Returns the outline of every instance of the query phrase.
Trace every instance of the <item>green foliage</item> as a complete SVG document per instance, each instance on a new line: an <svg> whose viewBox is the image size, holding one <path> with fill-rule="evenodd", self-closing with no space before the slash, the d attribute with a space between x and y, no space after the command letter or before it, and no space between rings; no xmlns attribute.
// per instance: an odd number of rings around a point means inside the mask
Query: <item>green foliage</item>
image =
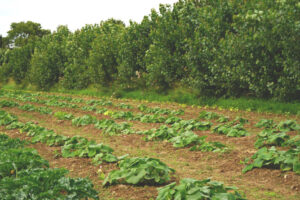
<svg viewBox="0 0 300 200"><path fill-rule="evenodd" d="M36 111L37 111L43 114L52 114L52 109L47 107L38 107Z"/></svg>
<svg viewBox="0 0 300 200"><path fill-rule="evenodd" d="M91 74L89 68L89 60L90 52L92 49L92 44L95 39L100 31L99 25L86 25L80 30L75 31L74 34L70 34L67 40L66 49L66 54L67 60L65 64L65 68L63 72L64 76L60 81L62 86L67 89L82 89L88 87L92 82L91 78Z"/></svg>
<svg viewBox="0 0 300 200"><path fill-rule="evenodd" d="M17 129L24 127L25 124L21 122L15 121L10 124L6 126L7 131L8 130Z"/></svg>
<svg viewBox="0 0 300 200"><path fill-rule="evenodd" d="M89 62L91 73L93 83L97 84L101 86L108 86L116 80L118 75L118 71L117 67L118 65L117 60L119 52L120 40L120 36L124 30L124 26L123 22L114 19L110 19L104 22L101 22L100 27L100 33L94 41L92 45L92 50L90 51Z"/></svg>
<svg viewBox="0 0 300 200"><path fill-rule="evenodd" d="M163 116L156 114L153 115L145 114L140 113L140 114L135 115L134 119L137 120L138 120L144 123L162 123L166 121L166 118Z"/></svg>
<svg viewBox="0 0 300 200"><path fill-rule="evenodd" d="M46 144L50 146L60 146L64 145L64 144L68 139L68 137L60 135L58 135L51 130L44 130L40 132L36 132L36 134L35 135L31 135L32 137L31 141L32 143L41 142Z"/></svg>
<svg viewBox="0 0 300 200"><path fill-rule="evenodd" d="M93 184L87 179L79 178L75 179L64 176L69 172L64 169L49 169L48 161L45 160L38 155L36 150L32 149L24 148L25 142L18 139L12 139L5 135L1 134L0 137L0 150L1 148L0 157L0 199L36 199L34 200L42 199L80 199L87 198L98 199L97 193L93 188Z"/></svg>
<svg viewBox="0 0 300 200"><path fill-rule="evenodd" d="M125 111L127 112L121 111L108 111L104 113L104 115L108 115L113 119L120 119L133 120L134 118L134 114L130 111Z"/></svg>
<svg viewBox="0 0 300 200"><path fill-rule="evenodd" d="M21 84L26 83L25 79L26 81L28 79L28 75L27 73L30 68L30 63L33 51L34 46L33 44L29 44L20 48L16 48L12 49L9 55L9 61L7 64L7 65L10 69L11 70L9 76L13 78L13 79L17 84Z"/></svg>
<svg viewBox="0 0 300 200"><path fill-rule="evenodd" d="M201 143L200 141L205 139L205 137L201 137L201 138L197 135L191 131L187 131L182 133L177 136L173 137L170 139L169 140L172 144L173 142L173 146L179 148L185 147L190 145L193 144Z"/></svg>
<svg viewBox="0 0 300 200"><path fill-rule="evenodd" d="M33 149L24 148L21 148L17 149L11 149L5 150L0 152L0 180L5 177L9 177L11 176L15 177L18 176L18 172L22 170L28 170L38 168L49 167L49 163L38 155L37 151Z"/></svg>
<svg viewBox="0 0 300 200"><path fill-rule="evenodd" d="M60 200L67 199L82 199L84 198L99 199L97 192L93 189L93 185L90 180L81 178L74 179L74 178L65 177L68 171L64 169L48 169L38 168L33 170L27 171L23 171L19 173L17 178L12 178L8 177L0 180L0 188L1 186L0 195L0 199L23 199L21 200L29 199L36 200L43 199L47 200L56 199Z"/></svg>
<svg viewBox="0 0 300 200"><path fill-rule="evenodd" d="M19 139L12 139L5 134L1 133L0 136L0 150L3 151L5 150L15 148L13 149L23 148L26 143L26 142Z"/></svg>
<svg viewBox="0 0 300 200"><path fill-rule="evenodd" d="M80 109L82 110L87 111L96 111L97 110L97 106L95 105L91 106L84 106Z"/></svg>
<svg viewBox="0 0 300 200"><path fill-rule="evenodd" d="M249 164L243 169L243 173L245 173L255 168L269 167L270 168L279 168L284 171L289 171L291 170L298 174L300 174L300 158L299 160L300 151L299 147L294 149L290 149L287 151L280 151L278 150L274 147L268 148L264 147L260 149L250 158L254 161L253 162Z"/></svg>
<svg viewBox="0 0 300 200"><path fill-rule="evenodd" d="M20 109L26 111L35 111L36 109L36 107L34 105L30 104L24 104L24 105L17 107Z"/></svg>
<svg viewBox="0 0 300 200"><path fill-rule="evenodd" d="M219 152L224 151L226 150L226 146L218 142L206 142L205 140L205 136L201 137L197 135L193 132L191 130L198 126L188 125L184 124L184 126L179 126L179 128L176 128L175 124L177 123L173 124L171 128L170 128L165 125L160 126L158 129L153 129L145 131L138 132L138 134L144 134L146 135L145 139L146 141L153 140L166 140L174 144L172 145L176 148L191 147L190 150L193 151L208 151Z"/></svg>
<svg viewBox="0 0 300 200"><path fill-rule="evenodd" d="M65 157L84 157L93 158L93 162L99 164L103 161L108 162L117 162L118 160L117 156L112 155L113 149L109 147L102 144L98 144L97 145L95 141L89 141L85 138L77 136L74 136L65 142L64 146L62 148L62 156Z"/></svg>
<svg viewBox="0 0 300 200"><path fill-rule="evenodd" d="M229 120L229 118L225 116L221 116L223 115L219 116L219 119L216 121L222 123L230 121Z"/></svg>
<svg viewBox="0 0 300 200"><path fill-rule="evenodd" d="M0 126L7 125L11 124L12 123L17 121L17 117L6 112L2 110L0 110Z"/></svg>
<svg viewBox="0 0 300 200"><path fill-rule="evenodd" d="M7 38L19 48L0 50L0 80L5 81L12 77L18 85L26 82L31 83L39 89L49 89L54 86L70 89L83 89L92 84L105 89L109 86L115 90L143 88L168 92L167 89L180 88L191 90L196 97L234 97L243 96L271 98L283 100L297 100L300 93L299 84L300 70L299 66L300 55L294 52L300 52L299 32L300 8L297 0L269 2L265 0L258 3L254 1L199 1L182 0L170 5L160 5L159 10L152 10L150 16L145 16L141 23L132 22L127 27L120 21L112 19L102 22L98 25L87 25L71 34L66 27L60 26L54 33L41 29L40 24L32 22L13 23ZM186 101L187 98L177 95L176 101Z"/></svg>
<svg viewBox="0 0 300 200"><path fill-rule="evenodd" d="M103 133L107 134L111 136L113 135L128 134L134 133L134 131L130 128L132 125L126 122L119 123L119 124L112 120L106 119L102 119L104 120L100 120L95 123L95 128L104 130L103 131Z"/></svg>
<svg viewBox="0 0 300 200"><path fill-rule="evenodd" d="M123 33L120 38L121 42L120 41L120 46L118 64L118 76L121 87L126 88L130 88L141 87L145 86L145 77L147 72L146 68L145 57L147 51L152 42L152 37L150 37L150 32L152 27L151 22L147 16L145 16L140 24L134 22L130 22L130 26L126 27Z"/></svg>
<svg viewBox="0 0 300 200"><path fill-rule="evenodd" d="M284 121L279 122L278 126L277 124L277 128L281 131L293 131L300 130L300 125L298 124L297 123L295 120L288 120Z"/></svg>
<svg viewBox="0 0 300 200"><path fill-rule="evenodd" d="M241 124L231 125L233 124L230 123L226 124L220 124L212 128L214 133L223 134L229 137L239 137L248 136L249 134L243 127L243 125Z"/></svg>
<svg viewBox="0 0 300 200"><path fill-rule="evenodd" d="M183 200L196 199L194 200L210 199L215 200L220 199L241 200L245 200L236 190L238 188L224 186L224 184L220 182L214 181L209 180L211 179L198 180L187 178L182 179L178 185L174 182L168 185L158 189L159 193L156 200L169 200L174 199L179 200Z"/></svg>
<svg viewBox="0 0 300 200"><path fill-rule="evenodd" d="M158 159L150 158L126 158L119 163L120 170L115 170L111 171L104 181L102 185L107 185L120 184L124 183L136 185L154 185L167 183L170 179L170 173L176 172L171 168L170 168L165 164Z"/></svg>
<svg viewBox="0 0 300 200"><path fill-rule="evenodd" d="M205 131L210 129L212 124L213 123L207 122L202 122L194 120L182 120L173 124L172 123L172 128L174 128L176 130L196 130Z"/></svg>
<svg viewBox="0 0 300 200"><path fill-rule="evenodd" d="M39 23L35 23L31 21L29 21L25 22L11 23L10 29L8 32L8 37L10 41L10 43L12 43L16 46L21 47L27 44L28 42L36 40L39 37L41 37L45 35L50 34L50 32L51 31L42 29L40 24Z"/></svg>
<svg viewBox="0 0 300 200"><path fill-rule="evenodd" d="M50 35L43 37L41 41L37 43L36 47L32 56L31 63L30 74L30 81L40 89L47 90L59 81L59 79L63 74L63 73L67 59L66 52L66 43L69 32L68 28L63 26L57 27L57 31Z"/></svg>
<svg viewBox="0 0 300 200"><path fill-rule="evenodd" d="M1 108L6 107L15 107L19 106L19 104L13 101L3 100L0 101L0 106Z"/></svg>
<svg viewBox="0 0 300 200"><path fill-rule="evenodd" d="M195 145L190 148L191 151L195 151L210 152L225 152L229 149L225 145L219 142L207 142L203 141L202 143Z"/></svg>
<svg viewBox="0 0 300 200"><path fill-rule="evenodd" d="M178 117L172 116L171 116L167 118L164 123L168 124L172 124L177 123L181 121L182 121L182 119Z"/></svg>
<svg viewBox="0 0 300 200"><path fill-rule="evenodd" d="M284 132L276 132L275 130L271 129L265 129L257 135L258 138L254 145L257 148L259 148L265 145L279 146L283 146L286 142L286 141L290 139L290 136L288 135Z"/></svg>
<svg viewBox="0 0 300 200"><path fill-rule="evenodd" d="M21 133L26 132L28 136L32 137L31 141L34 143L39 142L45 143L50 146L60 146L64 144L68 139L66 136L57 135L53 130L50 130L35 124L31 123L32 122L27 122L21 127L20 131Z"/></svg>
<svg viewBox="0 0 300 200"><path fill-rule="evenodd" d="M149 140L168 140L172 138L177 136L178 135L178 131L173 128L169 128L169 127L165 125L161 125L158 129L153 129L146 131L143 132L143 134L146 134L146 141Z"/></svg>
<svg viewBox="0 0 300 200"><path fill-rule="evenodd" d="M84 115L84 116L74 118L73 120L72 118L72 124L76 126L85 126L87 125L96 123L97 119L96 121L96 117L88 115Z"/></svg>
<svg viewBox="0 0 300 200"><path fill-rule="evenodd" d="M217 113L205 111L202 111L201 113L200 111L199 118L209 120L214 119L218 119L220 117Z"/></svg>
<svg viewBox="0 0 300 200"><path fill-rule="evenodd" d="M60 120L72 120L74 117L72 113L68 113L60 111L54 113L54 117L58 118Z"/></svg>
<svg viewBox="0 0 300 200"><path fill-rule="evenodd" d="M265 127L263 128L274 128L276 125L273 120L267 119L261 119L256 125L255 123L255 127L261 128Z"/></svg>
<svg viewBox="0 0 300 200"><path fill-rule="evenodd" d="M44 105L51 106L66 108L78 108L79 106L75 104L65 103L67 102L58 101L54 99L49 99L51 100L46 100L44 103L46 104Z"/></svg>
<svg viewBox="0 0 300 200"><path fill-rule="evenodd" d="M141 104L138 107L138 109L144 113L162 114L169 115L183 115L184 113L184 111L180 109L181 110L172 110L163 108L155 107L154 108L146 106L147 105Z"/></svg>
<svg viewBox="0 0 300 200"><path fill-rule="evenodd" d="M133 106L129 104L121 103L117 104L115 106L122 109L133 109Z"/></svg>

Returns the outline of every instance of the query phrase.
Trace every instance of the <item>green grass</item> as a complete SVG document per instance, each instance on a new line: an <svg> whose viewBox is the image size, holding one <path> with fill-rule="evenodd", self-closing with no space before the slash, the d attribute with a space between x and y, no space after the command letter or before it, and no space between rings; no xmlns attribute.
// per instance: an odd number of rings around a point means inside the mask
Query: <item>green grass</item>
<svg viewBox="0 0 300 200"><path fill-rule="evenodd" d="M154 101L159 102L174 102L182 104L190 105L220 107L226 109L235 109L252 111L263 112L268 112L282 114L291 114L300 116L300 101L294 102L279 102L279 101L244 97L240 98L218 98L204 97L200 98L188 90L182 89L171 90L166 93L160 93L155 91L143 90L117 90L105 88L99 89L95 87L91 86L89 88L80 90L70 90L54 88L49 91L53 92L64 93L80 95L85 95L97 97L110 97L131 99L142 100ZM22 88L11 82L3 86L3 89L18 90ZM32 90L32 87L28 87L23 90Z"/></svg>

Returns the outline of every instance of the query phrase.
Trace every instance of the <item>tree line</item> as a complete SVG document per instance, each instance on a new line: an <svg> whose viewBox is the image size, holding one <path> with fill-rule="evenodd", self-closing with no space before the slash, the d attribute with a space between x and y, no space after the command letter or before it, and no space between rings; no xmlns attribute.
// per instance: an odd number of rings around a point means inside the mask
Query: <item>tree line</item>
<svg viewBox="0 0 300 200"><path fill-rule="evenodd" d="M235 96L250 96L264 98L274 98L282 100L294 100L300 98L300 4L298 0L253 0L249 1L239 0L180 0L172 5L160 5L159 10L152 10L140 23L132 22L127 26L120 20L110 19L94 25L87 25L73 33L65 26L60 26L53 32L42 29L41 25L30 21L26 22L12 23L7 37L0 37L0 81L5 82L11 78L18 84L26 85L30 83L39 89L47 90L54 86L69 89L82 89L92 85L99 87L114 87L124 89L149 88L164 91L179 87L190 88L200 96L230 97Z"/></svg>

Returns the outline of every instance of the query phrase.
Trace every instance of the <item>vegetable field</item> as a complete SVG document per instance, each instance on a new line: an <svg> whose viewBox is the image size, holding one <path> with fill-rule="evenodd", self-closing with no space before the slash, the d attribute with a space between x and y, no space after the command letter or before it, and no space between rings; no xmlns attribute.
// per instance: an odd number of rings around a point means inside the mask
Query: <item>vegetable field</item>
<svg viewBox="0 0 300 200"><path fill-rule="evenodd" d="M119 200L126 199L147 200L184 200L211 199L215 200L272 199L300 199L300 118L293 115L284 115L243 111L233 108L226 110L221 107L208 107L190 106L171 103L162 103L109 98L102 98L54 93L0 90L0 199L110 199ZM37 180L46 182L41 184Z"/></svg>

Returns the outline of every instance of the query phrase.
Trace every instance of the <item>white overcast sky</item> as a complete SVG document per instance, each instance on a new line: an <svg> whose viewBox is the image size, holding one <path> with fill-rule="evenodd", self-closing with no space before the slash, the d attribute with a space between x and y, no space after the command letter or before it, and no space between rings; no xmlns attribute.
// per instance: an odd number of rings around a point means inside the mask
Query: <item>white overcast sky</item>
<svg viewBox="0 0 300 200"><path fill-rule="evenodd" d="M172 4L178 1L176 0L0 0L0 35L6 36L12 22L31 21L40 23L44 29L49 29L52 31L56 29L58 25L66 25L73 31L82 27L86 24L91 24L100 23L100 21L112 18L119 19L128 24L130 19L139 23L145 15L149 15L152 8L157 10L160 4Z"/></svg>

